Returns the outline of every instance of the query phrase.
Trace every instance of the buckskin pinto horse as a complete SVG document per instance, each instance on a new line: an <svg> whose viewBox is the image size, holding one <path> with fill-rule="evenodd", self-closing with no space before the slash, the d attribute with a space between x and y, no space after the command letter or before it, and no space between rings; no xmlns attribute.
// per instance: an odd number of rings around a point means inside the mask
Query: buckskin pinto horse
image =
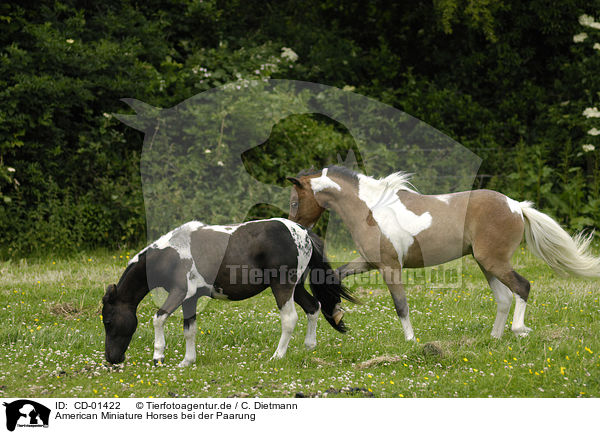
<svg viewBox="0 0 600 434"><path fill-rule="evenodd" d="M184 319L183 323L186 346L185 356L179 366L187 366L195 362L196 308L198 298L204 296L217 299L242 300L254 296L270 286L280 311L282 332L278 346L272 358L282 358L285 354L298 317L293 302L298 303L306 313L308 322L305 344L310 351L316 346L317 319L321 309L328 322L338 331L346 332L341 316L334 311L343 297L350 301L356 301L345 289L324 255L322 242L316 235L290 220L274 218L224 226L213 226L194 221L186 223L163 236L132 258L118 283L109 285L103 298L102 318L105 329L105 358L110 363L121 363L137 326L137 306L152 288L163 287L168 293L167 299L154 316L155 339L153 360L155 364L164 362L165 339L164 325L169 315L182 305ZM314 297L305 290L304 283L307 274Z"/></svg>
<svg viewBox="0 0 600 434"><path fill-rule="evenodd" d="M600 278L600 258L592 256L587 250L593 234L585 236L581 233L572 237L552 218L534 209L530 201L518 202L500 193L489 190L477 190L438 195L422 195L412 188L407 173L398 172L381 179L375 179L343 167L334 166L311 172L302 172L296 177L286 178L294 184L290 198L289 219L311 228L325 209L331 209L339 215L348 228L361 256L338 268L340 279L352 274L379 269L388 287L403 328L406 340L415 340L409 316L409 307L400 274L402 267L417 268L441 264L471 254L483 272L493 292L497 305L497 312L491 335L501 339L514 296L516 302L511 330L517 335L525 336L532 330L523 323L530 287L529 281L514 270L510 261L524 235L529 249L557 271L589 278Z"/></svg>

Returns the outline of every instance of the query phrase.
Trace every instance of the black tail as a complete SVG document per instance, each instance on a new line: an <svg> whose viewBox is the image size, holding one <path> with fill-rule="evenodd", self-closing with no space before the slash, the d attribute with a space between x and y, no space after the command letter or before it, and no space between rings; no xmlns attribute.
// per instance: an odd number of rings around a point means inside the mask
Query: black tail
<svg viewBox="0 0 600 434"><path fill-rule="evenodd" d="M324 243L317 235L310 231L309 234L313 247L313 252L309 264L310 271L309 278L310 287L314 295L321 304L321 310L324 316L331 326L343 334L347 330L342 320L336 323L333 317L334 310L337 304L341 302L341 298L357 304L361 302L350 294L346 287L342 285L338 275L331 267L324 253Z"/></svg>

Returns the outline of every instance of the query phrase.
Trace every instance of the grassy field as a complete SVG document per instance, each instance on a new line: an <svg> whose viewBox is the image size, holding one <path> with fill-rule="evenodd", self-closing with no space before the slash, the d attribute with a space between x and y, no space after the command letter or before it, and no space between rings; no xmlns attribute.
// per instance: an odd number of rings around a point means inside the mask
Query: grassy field
<svg viewBox="0 0 600 434"><path fill-rule="evenodd" d="M300 318L285 359L270 362L280 335L279 315L270 290L245 302L208 301L198 315L197 364L188 368L177 368L184 352L181 315L176 313L167 323L166 365L152 366L153 330L150 320L157 307L151 295L140 304L138 329L129 348L125 364L115 367L106 366L103 355L104 332L100 317L100 302L105 286L116 282L133 252L97 253L73 257L0 263L0 397L299 397L600 397L600 283L556 276L546 265L523 249L514 258L515 268L533 284L525 323L534 330L527 338L515 338L508 326L501 341L490 337L496 307L490 289L471 257L445 267L456 271L458 280L452 289L414 283L419 278L407 275L411 316L418 343L406 343L386 287L363 279L348 283L364 304L347 306L346 322L351 330L345 335L339 334L320 318L317 349L308 353L303 344L307 320L298 306ZM348 251L331 255L334 262L355 256Z"/></svg>

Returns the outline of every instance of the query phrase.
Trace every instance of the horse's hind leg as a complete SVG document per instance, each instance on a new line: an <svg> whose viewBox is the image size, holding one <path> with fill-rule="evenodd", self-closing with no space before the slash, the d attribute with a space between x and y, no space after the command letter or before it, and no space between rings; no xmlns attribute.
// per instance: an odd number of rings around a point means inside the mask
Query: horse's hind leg
<svg viewBox="0 0 600 434"><path fill-rule="evenodd" d="M304 342L305 346L309 351L314 349L317 343L316 338L317 322L320 310L320 304L318 300L306 291L303 278L296 286L294 292L294 301L300 305L307 315L307 330L305 340Z"/></svg>
<svg viewBox="0 0 600 434"><path fill-rule="evenodd" d="M180 367L188 366L195 363L196 359L196 352L195 341L197 329L196 322L196 309L198 297L194 296L184 301L182 305L183 315L183 331L185 340L186 350L184 358L178 365Z"/></svg>
<svg viewBox="0 0 600 434"><path fill-rule="evenodd" d="M527 305L527 301L530 289L530 285L529 281L517 273L513 271L513 278L517 283L521 289L520 292L515 293L516 302L511 330L518 336L526 336L533 330L524 324L524 317Z"/></svg>
<svg viewBox="0 0 600 434"><path fill-rule="evenodd" d="M524 319L530 287L529 281L515 271L509 263L501 265L495 266L491 264L480 264L492 288L498 304L498 311L492 335L497 338L501 337L502 333L512 301L508 296L506 289L508 289L514 293L516 302L511 330L518 336L526 336L532 330L524 324Z"/></svg>
<svg viewBox="0 0 600 434"><path fill-rule="evenodd" d="M154 364L164 363L164 352L166 344L164 334L164 325L168 317L181 305L184 300L187 292L178 288L172 288L168 296L163 305L158 310L154 316L153 321L155 332L154 353L153 358Z"/></svg>
<svg viewBox="0 0 600 434"><path fill-rule="evenodd" d="M489 285L493 292L495 300L497 304L497 312L493 328L491 334L494 337L499 339L502 336L512 303L513 297L513 292L497 278L480 266L487 280Z"/></svg>
<svg viewBox="0 0 600 434"><path fill-rule="evenodd" d="M280 313L282 333L277 349L271 359L280 359L285 355L294 329L297 321L298 317L294 304L294 286L287 284L281 284L277 283L272 285L272 290L276 300Z"/></svg>

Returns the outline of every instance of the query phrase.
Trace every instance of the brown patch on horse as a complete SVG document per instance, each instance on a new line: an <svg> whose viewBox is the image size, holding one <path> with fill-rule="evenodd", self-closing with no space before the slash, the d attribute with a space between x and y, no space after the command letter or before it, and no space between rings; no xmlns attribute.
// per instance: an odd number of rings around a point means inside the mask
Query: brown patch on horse
<svg viewBox="0 0 600 434"><path fill-rule="evenodd" d="M316 222L325 210L316 200L310 184L310 179L316 177L316 175L312 176L303 176L299 178L286 178L294 184L290 197L290 208L288 218L306 227L312 227ZM298 204L297 208L292 207L294 203Z"/></svg>
<svg viewBox="0 0 600 434"><path fill-rule="evenodd" d="M369 210L369 213L366 220L368 225L371 226L376 226L376 221L375 221L371 210Z"/></svg>

